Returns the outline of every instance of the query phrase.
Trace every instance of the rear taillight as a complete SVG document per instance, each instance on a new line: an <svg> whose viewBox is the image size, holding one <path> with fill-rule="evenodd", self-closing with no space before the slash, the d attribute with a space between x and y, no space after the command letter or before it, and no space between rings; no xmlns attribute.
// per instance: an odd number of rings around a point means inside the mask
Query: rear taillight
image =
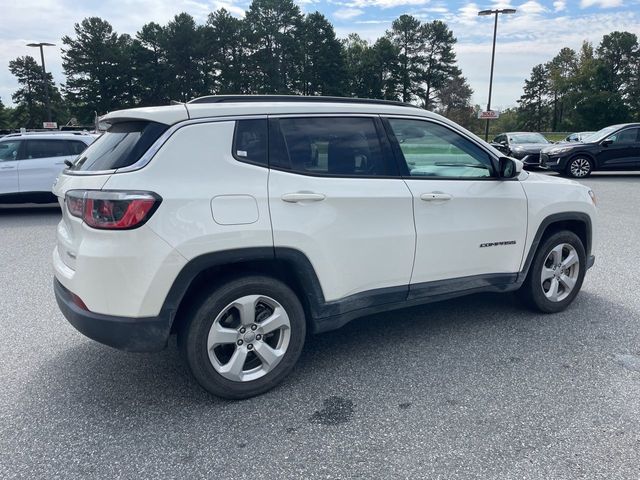
<svg viewBox="0 0 640 480"><path fill-rule="evenodd" d="M157 194L150 192L126 191L70 190L65 194L65 201L69 214L82 219L88 226L99 229L109 229L120 230L137 228L147 221L160 204L161 199Z"/></svg>

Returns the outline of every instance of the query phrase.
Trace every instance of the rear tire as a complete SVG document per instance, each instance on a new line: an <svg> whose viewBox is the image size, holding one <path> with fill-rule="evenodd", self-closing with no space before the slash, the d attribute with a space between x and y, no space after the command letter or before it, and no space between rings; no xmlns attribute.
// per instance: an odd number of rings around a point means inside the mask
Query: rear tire
<svg viewBox="0 0 640 480"><path fill-rule="evenodd" d="M178 333L179 348L190 370L201 386L216 396L229 399L243 399L264 393L279 384L295 366L303 347L306 334L306 325L303 307L295 294L287 285L273 278L261 276L248 276L230 280L203 297L188 314Z"/></svg>
<svg viewBox="0 0 640 480"><path fill-rule="evenodd" d="M552 235L542 242L536 253L525 281L518 292L518 296L531 308L546 313L554 313L559 312L567 308L575 298L581 288L586 270L586 255L584 247L579 237L571 231L560 231Z"/></svg>

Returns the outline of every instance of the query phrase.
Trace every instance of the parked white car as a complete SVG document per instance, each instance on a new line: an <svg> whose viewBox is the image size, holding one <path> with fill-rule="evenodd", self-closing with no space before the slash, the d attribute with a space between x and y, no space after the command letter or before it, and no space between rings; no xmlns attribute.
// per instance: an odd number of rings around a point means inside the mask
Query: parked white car
<svg viewBox="0 0 640 480"><path fill-rule="evenodd" d="M565 309L579 292L587 269L592 266L596 201L590 189L574 181L525 172L520 161L506 157L479 138L443 117L412 106L383 101L313 97L200 97L189 104L111 112L105 117L113 126L61 175L54 189L64 211L53 256L56 300L67 319L82 333L102 343L133 352L163 349L171 333L177 333L179 348L196 379L210 392L228 398L244 398L265 392L280 382L294 368L308 332L327 332L363 315L479 292L518 292L528 305L547 313Z"/></svg>
<svg viewBox="0 0 640 480"><path fill-rule="evenodd" d="M59 132L51 133L34 133L10 134L0 138L0 203L16 203L31 202L40 203L55 202L56 198L51 192L53 184L60 172L66 168L65 162L71 162L91 144L97 136L84 133Z"/></svg>

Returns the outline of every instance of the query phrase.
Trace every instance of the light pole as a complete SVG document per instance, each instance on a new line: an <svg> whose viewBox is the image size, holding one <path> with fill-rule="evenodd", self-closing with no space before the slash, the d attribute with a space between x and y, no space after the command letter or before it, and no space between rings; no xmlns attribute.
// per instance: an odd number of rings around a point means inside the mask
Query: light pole
<svg viewBox="0 0 640 480"><path fill-rule="evenodd" d="M42 71L42 80L43 86L45 93L45 103L47 115L47 121L51 123L52 119L49 94L48 83L46 80L46 73L43 49L44 46L55 46L54 44L45 42L38 43L30 43L26 45L29 47L39 47L40 51Z"/></svg>
<svg viewBox="0 0 640 480"><path fill-rule="evenodd" d="M504 8L506 9L483 10L478 12L478 16L484 16L495 15L492 52L490 76L488 101L487 106L487 112L491 111L491 106L492 86L494 66L495 56L496 37L497 33L498 17L499 14L516 14L516 9ZM489 119L486 120L485 137L485 141L488 141L489 131Z"/></svg>

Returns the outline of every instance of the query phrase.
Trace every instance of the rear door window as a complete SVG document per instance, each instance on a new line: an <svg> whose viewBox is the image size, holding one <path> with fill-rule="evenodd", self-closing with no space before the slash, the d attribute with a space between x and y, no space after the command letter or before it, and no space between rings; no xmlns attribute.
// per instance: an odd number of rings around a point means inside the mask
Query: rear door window
<svg viewBox="0 0 640 480"><path fill-rule="evenodd" d="M310 175L363 177L395 175L394 165L390 158L384 155L377 129L373 118L342 117L312 117L310 118L283 118L278 120L274 130L280 138L270 138L270 163L272 167L289 169L296 172Z"/></svg>
<svg viewBox="0 0 640 480"><path fill-rule="evenodd" d="M83 152L70 170L91 171L111 170L126 167L134 164L169 127L160 123L145 121L128 121L114 124Z"/></svg>

